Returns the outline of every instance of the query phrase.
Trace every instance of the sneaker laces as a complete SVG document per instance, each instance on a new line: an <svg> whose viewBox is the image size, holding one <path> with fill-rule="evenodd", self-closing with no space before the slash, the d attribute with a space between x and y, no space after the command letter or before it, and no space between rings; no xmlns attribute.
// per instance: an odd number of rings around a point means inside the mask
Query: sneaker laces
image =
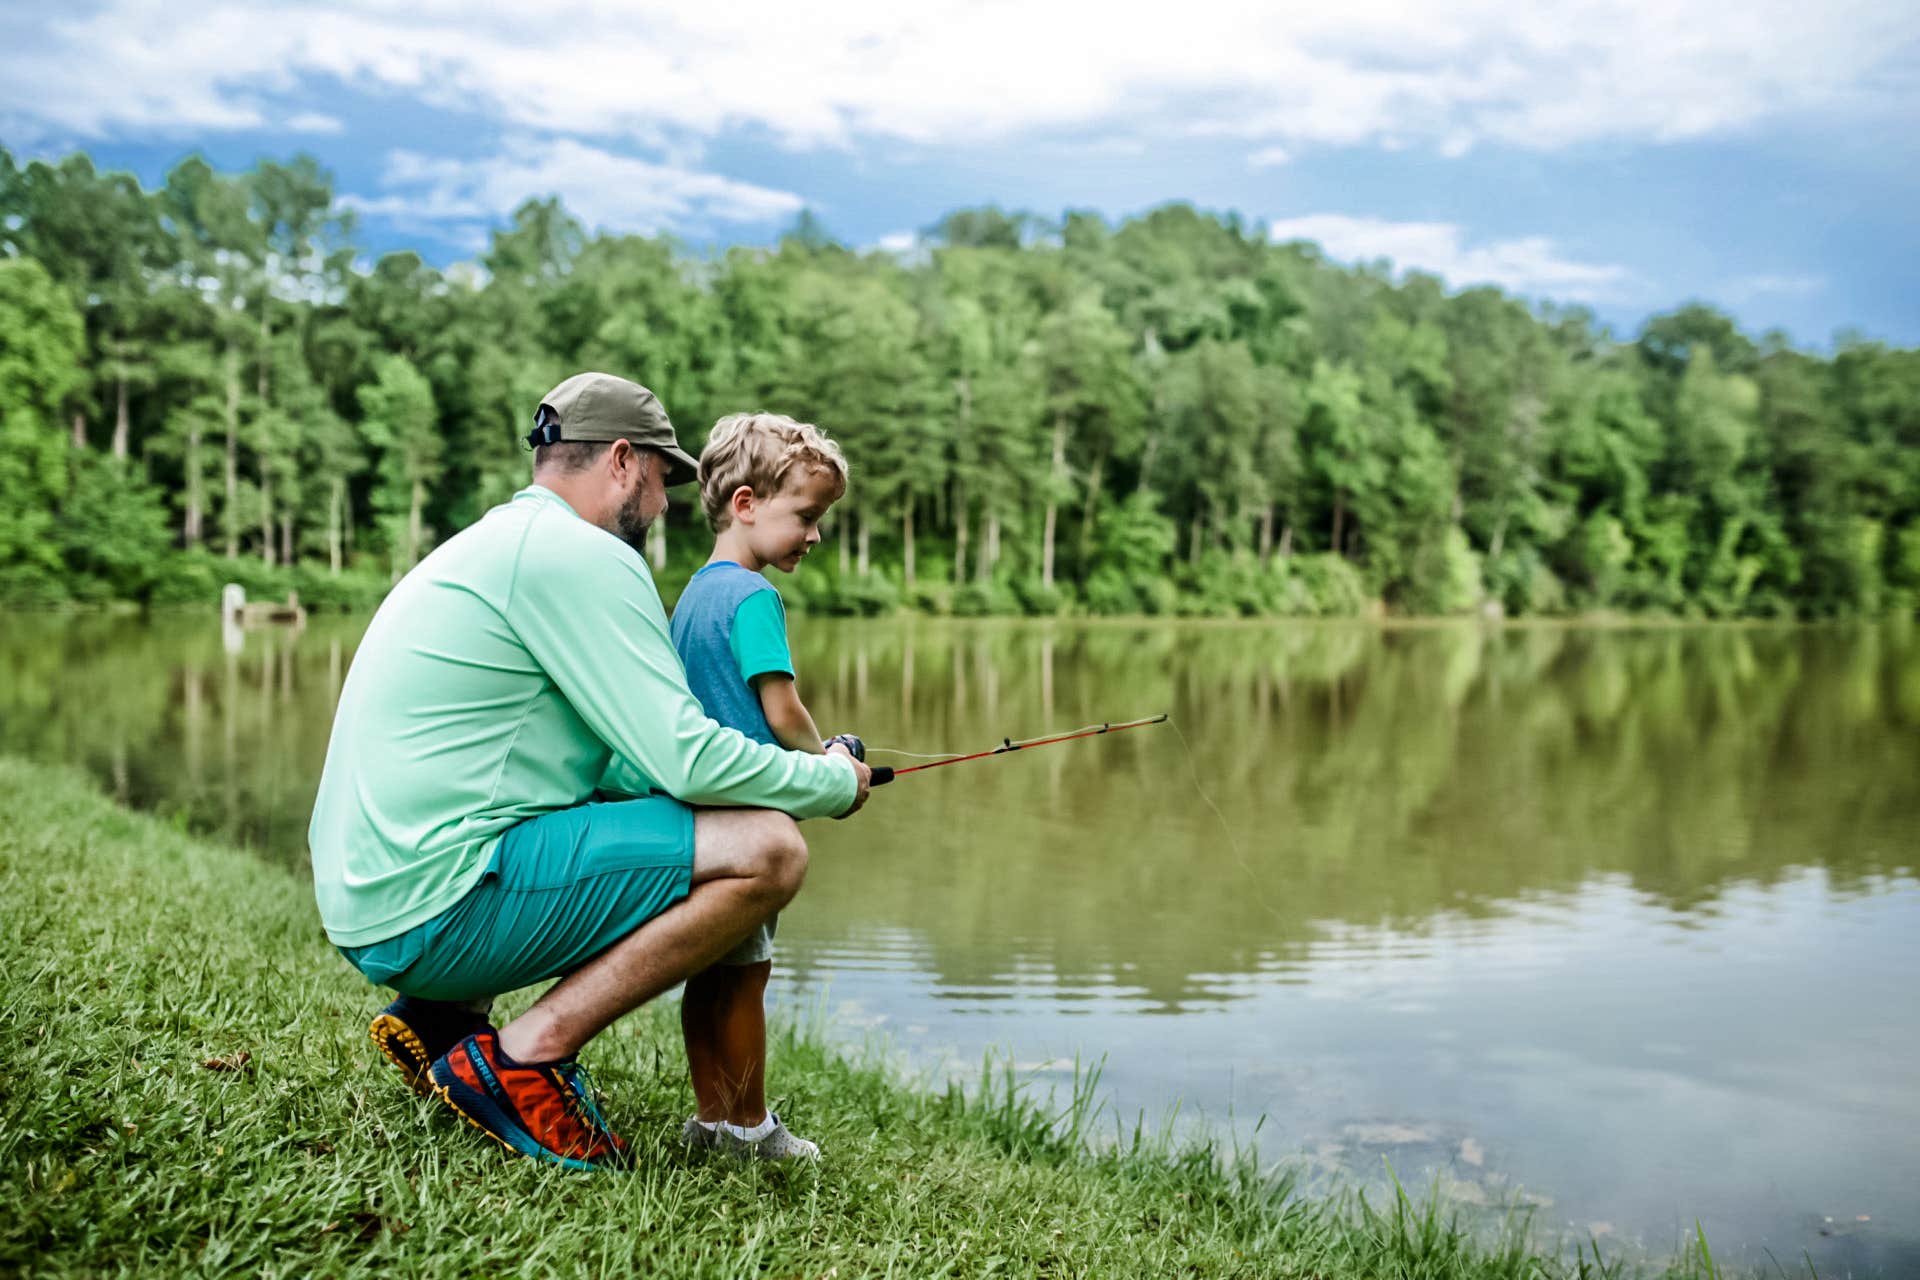
<svg viewBox="0 0 1920 1280"><path fill-rule="evenodd" d="M574 1106L584 1119L588 1120L611 1145L617 1146L619 1141L604 1118L597 1103L598 1088L585 1065L577 1061L555 1065L555 1072L566 1080L574 1096Z"/></svg>

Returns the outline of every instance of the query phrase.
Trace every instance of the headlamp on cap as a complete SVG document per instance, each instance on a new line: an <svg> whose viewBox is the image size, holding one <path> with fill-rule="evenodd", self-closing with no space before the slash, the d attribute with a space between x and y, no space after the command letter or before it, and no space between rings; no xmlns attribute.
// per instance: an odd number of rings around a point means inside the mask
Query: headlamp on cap
<svg viewBox="0 0 1920 1280"><path fill-rule="evenodd" d="M524 446L529 450L548 445L560 443L562 439L560 419L548 405L542 404L534 416L534 430L524 439Z"/></svg>

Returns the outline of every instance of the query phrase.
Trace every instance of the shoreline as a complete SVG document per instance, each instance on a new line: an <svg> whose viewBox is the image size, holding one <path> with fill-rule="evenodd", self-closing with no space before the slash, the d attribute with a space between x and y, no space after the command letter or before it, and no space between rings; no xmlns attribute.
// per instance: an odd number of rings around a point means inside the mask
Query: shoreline
<svg viewBox="0 0 1920 1280"><path fill-rule="evenodd" d="M579 1176L508 1158L434 1105L412 1099L365 1042L364 1022L382 1001L327 945L303 880L112 803L76 771L0 757L0 952L12 980L0 1027L0 1187L16 1212L0 1222L0 1270L52 1274L158 1270L229 1274L542 1272L707 1275L1009 1274L1496 1277L1718 1274L1697 1245L1662 1271L1562 1257L1527 1236L1522 1218L1495 1240L1417 1192L1382 1208L1344 1195L1313 1199L1265 1176L1249 1154L1140 1136L1114 1148L1085 1142L1091 1088L1060 1110L990 1074L978 1089L921 1090L789 1023L773 1036L775 1103L829 1153L820 1170L744 1169L680 1156L670 1140L690 1104L669 1000L626 1017L587 1050L613 1121L639 1152L633 1171Z"/></svg>
<svg viewBox="0 0 1920 1280"><path fill-rule="evenodd" d="M1776 630L1801 628L1816 629L1908 624L1920 619L1920 615L1899 612L1823 617L1692 617L1663 613L1641 614L1607 611L1560 614L1399 614L1382 611L1335 615L1285 614L1136 613L1110 614L1092 612L959 614L901 606L878 614L863 615L807 609L802 602L785 601L788 612L800 618L844 619L873 623L928 621L976 626L1016 623L1087 625L1107 627L1188 625L1227 628L1258 628L1280 624L1394 630L1477 626L1488 630L1521 629L1658 630L1705 628ZM35 617L186 618L199 616L216 623L220 620L218 605L152 604L124 600L88 602L70 601L41 606L0 604L0 616ZM371 617L378 602L363 608L314 607L308 616L332 618ZM298 629L293 623L247 624L249 632Z"/></svg>

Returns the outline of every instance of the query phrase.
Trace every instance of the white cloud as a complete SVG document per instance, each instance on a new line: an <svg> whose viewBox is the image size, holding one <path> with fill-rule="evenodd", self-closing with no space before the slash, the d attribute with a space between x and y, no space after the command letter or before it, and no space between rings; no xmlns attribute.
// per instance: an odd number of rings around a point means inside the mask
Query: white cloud
<svg viewBox="0 0 1920 1280"><path fill-rule="evenodd" d="M693 6L661 0L564 0L533 7L496 0L417 0L401 8L379 0L208 0L189 15L161 0L94 0L91 9L51 8L34 28L16 16L0 61L0 126L100 135L135 129L187 131L261 127L267 101L300 92L308 78L330 79L532 129L661 143L675 135L709 137L730 126L764 130L789 145L844 145L860 135L957 146L1049 130L1160 136L1188 131L1280 144L1431 145L1453 155L1490 142L1546 149L1597 139L1676 140L1741 129L1768 119L1828 110L1911 110L1920 13L1909 0L1751 0L1732 17L1662 0L1562 0L1526 7L1493 0L1352 0L1340 5L1249 5L1229 0L1192 0L1174 10L1082 0L1033 7L1018 0L847 0L825 7L764 0Z"/></svg>
<svg viewBox="0 0 1920 1280"><path fill-rule="evenodd" d="M1582 262L1563 257L1549 237L1533 236L1470 244L1460 225L1440 222L1402 222L1332 213L1322 213L1272 222L1268 230L1275 241L1312 240L1333 260L1369 262L1385 258L1402 270L1413 269L1435 274L1454 287L1491 284L1513 292L1589 302L1617 299L1632 281L1622 266Z"/></svg>
<svg viewBox="0 0 1920 1280"><path fill-rule="evenodd" d="M1278 146L1270 146L1255 152L1249 156L1247 162L1249 167L1257 169L1280 166L1291 162L1292 154L1288 149Z"/></svg>
<svg viewBox="0 0 1920 1280"><path fill-rule="evenodd" d="M299 133L316 134L341 134L344 130L344 125L338 118L322 113L309 111L297 113L286 120L285 126L288 130Z"/></svg>
<svg viewBox="0 0 1920 1280"><path fill-rule="evenodd" d="M407 151L390 152L381 182L386 195L345 197L343 201L364 214L391 218L403 225L488 222L511 211L525 199L555 195L590 227L621 231L652 232L702 221L754 223L794 216L804 205L797 195L667 163L619 155L566 138L542 139L528 136L510 139L498 154L478 161L430 157Z"/></svg>
<svg viewBox="0 0 1920 1280"><path fill-rule="evenodd" d="M1828 285L1827 277L1816 274L1755 274L1734 279L1720 290L1721 296L1730 303L1742 305L1763 297L1805 298L1823 291Z"/></svg>
<svg viewBox="0 0 1920 1280"><path fill-rule="evenodd" d="M903 265L911 267L923 265L931 261L932 247L912 231L895 231L881 236L867 251L888 255Z"/></svg>

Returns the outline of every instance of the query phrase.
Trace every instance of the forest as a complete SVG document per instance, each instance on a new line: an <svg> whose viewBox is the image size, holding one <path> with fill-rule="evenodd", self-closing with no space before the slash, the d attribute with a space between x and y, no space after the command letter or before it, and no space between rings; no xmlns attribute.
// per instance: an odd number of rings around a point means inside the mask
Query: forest
<svg viewBox="0 0 1920 1280"><path fill-rule="evenodd" d="M986 206L950 212L905 253L850 248L806 213L774 245L699 252L669 237L591 232L555 198L528 198L474 259L440 268L404 250L370 261L330 175L307 156L227 174L192 156L152 190L79 154L24 164L0 148L0 605L126 602L213 607L224 582L322 607L368 608L425 553L528 482L523 438L540 395L573 371L602 368L658 392L690 450L722 414L761 407L816 422L845 447L854 478L819 551L782 589L800 608L837 612L1355 616L1461 614L1808 618L1911 613L1920 603L1920 353L1844 334L1822 353L1775 333L1752 336L1714 306L1690 302L1618 337L1588 311L1371 265L1336 265L1310 243L1275 243L1260 224L1174 202L1119 222L1072 210L1056 220ZM685 489L646 549L665 587L703 560L710 544Z"/></svg>

